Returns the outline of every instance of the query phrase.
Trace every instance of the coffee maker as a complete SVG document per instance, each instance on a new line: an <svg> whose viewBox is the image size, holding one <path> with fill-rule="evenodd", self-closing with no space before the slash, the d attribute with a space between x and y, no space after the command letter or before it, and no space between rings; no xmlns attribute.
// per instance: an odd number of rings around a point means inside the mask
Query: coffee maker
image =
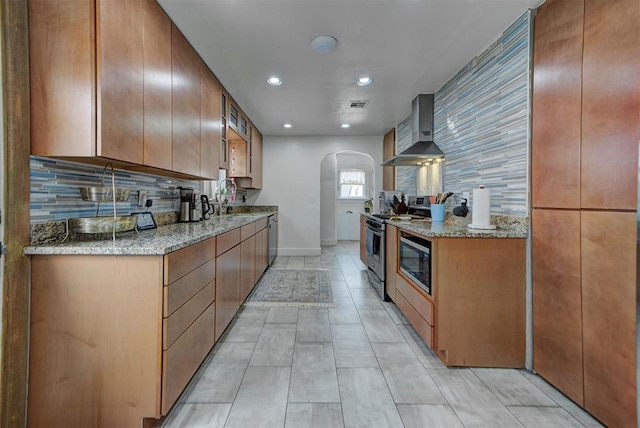
<svg viewBox="0 0 640 428"><path fill-rule="evenodd" d="M180 191L180 201L179 222L196 222L200 221L200 210L197 209L196 197L194 189L189 188L177 187Z"/></svg>

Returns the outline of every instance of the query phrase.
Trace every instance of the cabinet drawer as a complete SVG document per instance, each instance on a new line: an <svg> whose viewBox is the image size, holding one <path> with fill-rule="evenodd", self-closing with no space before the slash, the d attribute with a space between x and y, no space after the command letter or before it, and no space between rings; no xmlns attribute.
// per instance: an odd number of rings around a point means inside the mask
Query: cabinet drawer
<svg viewBox="0 0 640 428"><path fill-rule="evenodd" d="M434 315L433 304L421 293L414 288L403 276L396 274L396 292L400 291L408 302L409 302L420 315L423 318L432 326L434 325Z"/></svg>
<svg viewBox="0 0 640 428"><path fill-rule="evenodd" d="M240 234L240 240L243 241L249 238L255 234L256 230L256 222L249 224L241 227Z"/></svg>
<svg viewBox="0 0 640 428"><path fill-rule="evenodd" d="M258 220L253 224L257 225L255 227L256 232L258 232L262 230L267 227L268 223L268 218L264 218L259 220Z"/></svg>
<svg viewBox="0 0 640 428"><path fill-rule="evenodd" d="M168 317L163 319L163 350L168 349L203 312L215 299L215 280L212 280L189 300L172 314Z"/></svg>
<svg viewBox="0 0 640 428"><path fill-rule="evenodd" d="M202 265L176 281L164 287L164 293L163 316L167 317L175 311L191 298L208 283L215 279L216 269L216 259L211 259Z"/></svg>
<svg viewBox="0 0 640 428"><path fill-rule="evenodd" d="M170 348L162 352L162 415L166 415L174 403L188 383L214 344L215 303L209 306L205 311Z"/></svg>
<svg viewBox="0 0 640 428"><path fill-rule="evenodd" d="M425 321L411 304L407 300L398 287L396 290L396 305L397 305L416 331L424 341L431 349L435 348L434 328Z"/></svg>
<svg viewBox="0 0 640 428"><path fill-rule="evenodd" d="M164 285L170 284L179 278L190 272L207 261L215 257L215 252L216 238L211 238L201 242L187 247L164 256Z"/></svg>
<svg viewBox="0 0 640 428"><path fill-rule="evenodd" d="M230 231L217 236L216 257L227 251L235 246L240 243L241 239L241 228L237 228Z"/></svg>

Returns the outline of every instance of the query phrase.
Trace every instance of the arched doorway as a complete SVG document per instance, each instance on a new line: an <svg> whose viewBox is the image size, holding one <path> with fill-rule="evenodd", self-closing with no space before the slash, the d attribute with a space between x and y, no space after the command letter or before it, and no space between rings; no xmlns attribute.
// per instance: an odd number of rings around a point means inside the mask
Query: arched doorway
<svg viewBox="0 0 640 428"><path fill-rule="evenodd" d="M320 239L321 245L336 245L338 240L359 240L359 213L364 211L364 202L369 199L375 199L375 165L373 157L369 154L347 150L328 154L321 160L320 223ZM361 194L359 182L362 178L364 182Z"/></svg>

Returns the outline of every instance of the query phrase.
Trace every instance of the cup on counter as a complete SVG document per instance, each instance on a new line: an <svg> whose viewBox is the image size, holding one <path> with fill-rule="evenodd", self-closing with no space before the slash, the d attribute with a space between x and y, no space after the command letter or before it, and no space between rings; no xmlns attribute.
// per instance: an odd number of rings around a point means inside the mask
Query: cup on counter
<svg viewBox="0 0 640 428"><path fill-rule="evenodd" d="M431 217L433 222L442 222L444 221L445 213L445 205L443 204L431 204Z"/></svg>

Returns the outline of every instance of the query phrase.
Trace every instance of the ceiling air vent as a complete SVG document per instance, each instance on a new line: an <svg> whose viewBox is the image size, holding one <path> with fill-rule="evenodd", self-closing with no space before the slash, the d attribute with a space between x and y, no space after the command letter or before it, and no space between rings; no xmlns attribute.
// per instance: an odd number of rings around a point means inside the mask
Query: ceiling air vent
<svg viewBox="0 0 640 428"><path fill-rule="evenodd" d="M368 101L366 100L357 100L353 101L350 101L349 104L349 108L360 109L365 108L365 107L368 103Z"/></svg>

